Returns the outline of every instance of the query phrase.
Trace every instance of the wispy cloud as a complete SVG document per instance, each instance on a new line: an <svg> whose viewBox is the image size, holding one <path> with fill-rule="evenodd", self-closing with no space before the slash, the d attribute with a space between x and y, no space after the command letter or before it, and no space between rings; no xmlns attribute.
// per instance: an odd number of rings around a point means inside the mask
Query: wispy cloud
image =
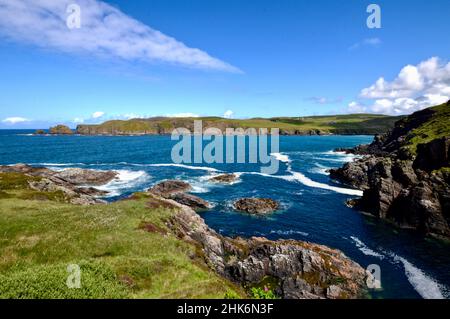
<svg viewBox="0 0 450 319"><path fill-rule="evenodd" d="M356 43L355 43L348 48L350 51L358 49L362 47L368 47L366 46L373 47L377 47L381 45L382 43L381 39L377 38L366 38L361 41Z"/></svg>
<svg viewBox="0 0 450 319"><path fill-rule="evenodd" d="M325 105L328 104L333 104L340 103L343 101L343 97L333 98L324 97L314 96L316 97L311 97L306 99L307 101L311 101L317 104Z"/></svg>
<svg viewBox="0 0 450 319"><path fill-rule="evenodd" d="M26 118L20 117L9 117L2 120L3 123L12 125L20 123L28 122L32 121Z"/></svg>
<svg viewBox="0 0 450 319"><path fill-rule="evenodd" d="M384 77L380 77L374 84L361 90L359 98L367 100L371 103L363 102L351 102L348 109L353 112L369 112L389 114L401 114L410 113L428 107L446 102L450 99L450 62L446 63L435 57L429 59L421 62L417 65L405 65L393 81L386 81Z"/></svg>
<svg viewBox="0 0 450 319"><path fill-rule="evenodd" d="M229 72L242 73L238 68L211 56L207 53L197 48L190 48L183 43L154 29L127 15L110 5L98 0L76 0L81 9L81 28L69 29L65 23L69 15L66 11L69 5L75 2L71 0L0 0L0 34L14 40L32 44L46 48L50 48L69 53L83 53L91 55L110 57L133 61L156 62L162 62L186 67Z"/></svg>

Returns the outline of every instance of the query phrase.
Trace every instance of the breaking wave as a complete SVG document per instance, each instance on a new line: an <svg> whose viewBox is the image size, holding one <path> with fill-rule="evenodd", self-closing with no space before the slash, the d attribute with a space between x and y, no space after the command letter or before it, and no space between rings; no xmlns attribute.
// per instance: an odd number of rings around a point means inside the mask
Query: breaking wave
<svg viewBox="0 0 450 319"><path fill-rule="evenodd" d="M119 174L115 179L104 185L100 186L96 186L95 188L103 191L107 191L108 193L105 197L112 197L119 196L124 193L131 190L136 188L140 185L146 183L151 177L144 171L117 170L114 170Z"/></svg>

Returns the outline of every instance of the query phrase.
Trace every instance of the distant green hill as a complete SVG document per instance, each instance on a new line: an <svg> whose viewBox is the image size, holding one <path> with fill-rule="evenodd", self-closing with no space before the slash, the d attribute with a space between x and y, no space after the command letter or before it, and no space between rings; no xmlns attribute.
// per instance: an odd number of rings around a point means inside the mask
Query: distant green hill
<svg viewBox="0 0 450 319"><path fill-rule="evenodd" d="M145 135L170 134L174 129L182 127L193 131L194 120L203 120L203 129L213 127L218 128L223 131L227 128L279 128L282 135L315 135L338 134L348 135L361 134L374 134L383 133L393 128L395 122L401 119L402 117L368 114L352 114L348 115L317 116L305 117L285 117L263 118L241 119L228 119L217 117L183 118L173 118L159 117L144 119L116 120L108 121L98 125L79 125L76 133L84 135Z"/></svg>

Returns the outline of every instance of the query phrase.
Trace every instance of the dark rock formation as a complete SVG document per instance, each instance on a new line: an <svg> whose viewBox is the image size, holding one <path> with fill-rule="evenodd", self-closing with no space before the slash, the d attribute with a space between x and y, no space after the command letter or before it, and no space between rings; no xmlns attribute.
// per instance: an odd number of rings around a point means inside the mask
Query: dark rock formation
<svg viewBox="0 0 450 319"><path fill-rule="evenodd" d="M197 246L199 250L199 256L204 259L211 268L224 277L247 288L259 284L268 279L275 284L274 291L280 298L328 298L332 299L345 298L357 298L364 297L366 272L360 266L346 257L342 252L320 245L304 242L289 240L271 241L265 238L255 238L248 239L223 237L212 230L206 225L202 218L189 208L171 201L175 205L179 205L179 212L169 221L168 226L181 238Z"/></svg>
<svg viewBox="0 0 450 319"><path fill-rule="evenodd" d="M210 181L220 183L228 183L228 184L232 183L236 181L238 177L236 174L219 174L221 175L213 176L214 177L210 178Z"/></svg>
<svg viewBox="0 0 450 319"><path fill-rule="evenodd" d="M250 214L265 214L273 212L279 208L279 204L275 201L271 199L263 198L243 198L238 200L234 204L234 208L237 210L249 213Z"/></svg>
<svg viewBox="0 0 450 319"><path fill-rule="evenodd" d="M178 180L167 180L157 184L148 190L153 195L159 196L167 199L171 199L183 205L189 206L191 208L195 210L201 210L211 208L211 205L206 201L198 197L191 194L187 194L186 192L190 191L192 188L190 184L186 182Z"/></svg>
<svg viewBox="0 0 450 319"><path fill-rule="evenodd" d="M45 135L46 133L44 130L40 129L38 131L37 129L34 133L34 135Z"/></svg>
<svg viewBox="0 0 450 319"><path fill-rule="evenodd" d="M52 127L49 129L49 133L55 135L70 135L74 134L72 130L68 127L64 125L58 125L54 127Z"/></svg>
<svg viewBox="0 0 450 319"><path fill-rule="evenodd" d="M361 159L346 164L341 168L330 171L330 176L354 187L364 190L363 197L352 201L351 205L360 210L364 211L381 218L389 220L402 227L415 229L423 234L446 238L450 238L450 164L449 160L450 142L450 134L430 140L429 136L449 131L448 123L450 123L449 109L443 105L438 107L440 113L434 108L424 110L416 113L398 122L393 130L385 135L376 137L372 144L346 151L366 155ZM417 143L416 147L411 143L422 137L426 138L424 143ZM434 129L438 122L445 123L438 129Z"/></svg>
<svg viewBox="0 0 450 319"><path fill-rule="evenodd" d="M99 171L71 168L60 171L54 171L47 168L38 167L34 167L24 164L18 164L11 166L0 166L0 173L19 173L38 178L28 182L28 187L33 190L44 192L59 192L63 193L68 202L73 204L86 205L105 203L104 201L98 198L106 195L108 193L86 185L98 186L106 184L116 178L117 173L113 171Z"/></svg>
<svg viewBox="0 0 450 319"><path fill-rule="evenodd" d="M170 198L181 204L188 206L197 211L198 210L202 210L211 208L211 204L204 200L198 197L191 194L181 193L176 193L178 194L171 195Z"/></svg>
<svg viewBox="0 0 450 319"><path fill-rule="evenodd" d="M189 183L183 181L177 180L168 180L160 182L148 190L153 194L158 195L163 197L168 198L172 195L179 193L183 193L191 190L192 189Z"/></svg>

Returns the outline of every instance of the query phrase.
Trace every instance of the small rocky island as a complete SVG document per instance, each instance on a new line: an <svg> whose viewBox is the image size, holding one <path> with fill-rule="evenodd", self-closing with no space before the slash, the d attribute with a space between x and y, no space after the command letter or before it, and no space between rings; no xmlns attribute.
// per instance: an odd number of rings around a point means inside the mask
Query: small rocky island
<svg viewBox="0 0 450 319"><path fill-rule="evenodd" d="M68 126L64 125L58 125L53 127L52 126L49 130L49 133L53 135L73 135L74 133Z"/></svg>
<svg viewBox="0 0 450 319"><path fill-rule="evenodd" d="M364 155L362 159L346 164L341 168L330 171L330 177L355 187L364 190L363 198L352 200L351 205L360 210L390 221L401 227L412 228L423 234L443 238L450 239L450 161L450 101L445 104L419 111L396 123L394 129L383 135L378 135L370 145L362 145L353 149L341 150L351 153Z"/></svg>
<svg viewBox="0 0 450 319"><path fill-rule="evenodd" d="M235 182L238 180L238 176L235 174L231 173L229 174L221 174L211 177L209 180L213 182L218 183L230 184Z"/></svg>
<svg viewBox="0 0 450 319"><path fill-rule="evenodd" d="M279 203L271 199L267 198L243 198L236 201L233 205L235 209L239 211L244 212L255 215L264 215L276 211L279 207Z"/></svg>

